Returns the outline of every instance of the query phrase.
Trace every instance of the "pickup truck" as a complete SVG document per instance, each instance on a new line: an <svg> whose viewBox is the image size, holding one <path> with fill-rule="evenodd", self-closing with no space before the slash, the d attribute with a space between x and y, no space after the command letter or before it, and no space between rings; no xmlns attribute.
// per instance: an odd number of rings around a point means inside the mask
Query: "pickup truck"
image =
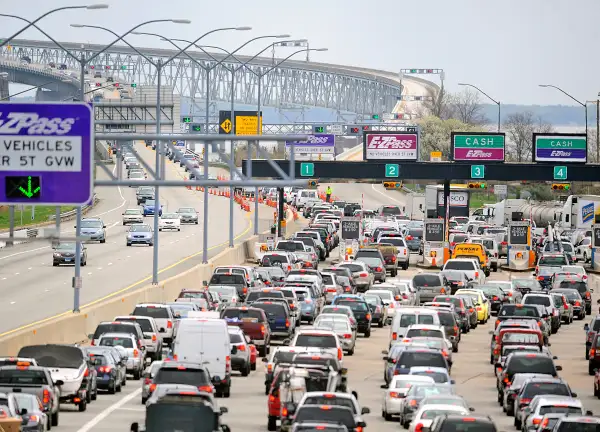
<svg viewBox="0 0 600 432"><path fill-rule="evenodd" d="M234 326L239 327L244 331L245 335L249 337L257 348L260 356L264 357L269 353L270 347L271 332L268 320L266 314L262 309L243 306L241 307L227 307L221 313L221 318L225 320L229 326Z"/></svg>
<svg viewBox="0 0 600 432"><path fill-rule="evenodd" d="M43 405L43 410L48 416L48 421L47 430L52 426L58 426L59 421L60 401L60 386L64 384L61 380L53 382L50 372L47 368L36 366L29 366L26 361L24 365L6 366L0 367L0 393L24 393L36 395Z"/></svg>
<svg viewBox="0 0 600 432"><path fill-rule="evenodd" d="M398 271L397 252L397 248L392 245L384 245L376 243L367 245L368 249L372 249L374 248L379 249L384 259L385 267L392 277L396 277ZM359 256L360 252L356 255Z"/></svg>

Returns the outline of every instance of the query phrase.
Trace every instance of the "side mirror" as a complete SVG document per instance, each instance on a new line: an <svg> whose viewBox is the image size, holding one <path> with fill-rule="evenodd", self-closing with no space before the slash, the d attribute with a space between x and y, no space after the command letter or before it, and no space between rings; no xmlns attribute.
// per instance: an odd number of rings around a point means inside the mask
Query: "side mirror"
<svg viewBox="0 0 600 432"><path fill-rule="evenodd" d="M89 334L87 335L88 339L93 339L94 334L93 336L93 334Z"/></svg>
<svg viewBox="0 0 600 432"><path fill-rule="evenodd" d="M379 386L381 387L379 388L383 389L387 389L390 387L386 384L383 384Z"/></svg>
<svg viewBox="0 0 600 432"><path fill-rule="evenodd" d="M60 380L58 380L54 382L55 387L56 386L60 386L64 385L64 381Z"/></svg>
<svg viewBox="0 0 600 432"><path fill-rule="evenodd" d="M370 414L370 408L366 407L364 407L361 409L361 413L362 415L366 414Z"/></svg>
<svg viewBox="0 0 600 432"><path fill-rule="evenodd" d="M586 416L593 416L593 412L589 410L586 411Z"/></svg>
<svg viewBox="0 0 600 432"><path fill-rule="evenodd" d="M228 408L226 407L220 407L220 412L221 414L225 414L228 413Z"/></svg>
<svg viewBox="0 0 600 432"><path fill-rule="evenodd" d="M22 408L20 411L20 415L26 415L28 412L26 408Z"/></svg>
<svg viewBox="0 0 600 432"><path fill-rule="evenodd" d="M573 392L571 394L572 397L576 398L578 396L577 393Z"/></svg>
<svg viewBox="0 0 600 432"><path fill-rule="evenodd" d="M130 430L132 432L138 432L139 430L139 424L137 422L133 422L131 425Z"/></svg>
<svg viewBox="0 0 600 432"><path fill-rule="evenodd" d="M456 384L456 381L455 380L451 380L450 383L451 384Z"/></svg>
<svg viewBox="0 0 600 432"><path fill-rule="evenodd" d="M352 391L351 393L355 398L356 399L358 400L358 393L356 391Z"/></svg>
<svg viewBox="0 0 600 432"><path fill-rule="evenodd" d="M558 371L562 371L563 367L562 369L562 366L558 365L557 367L556 365L556 370Z"/></svg>
<svg viewBox="0 0 600 432"><path fill-rule="evenodd" d="M208 281L204 280L202 282L203 286L208 286Z"/></svg>
<svg viewBox="0 0 600 432"><path fill-rule="evenodd" d="M475 410L475 408L471 407L469 407L469 411L472 412L476 411Z"/></svg>
<svg viewBox="0 0 600 432"><path fill-rule="evenodd" d="M231 349L231 354L236 355L238 351L238 350L237 346L233 346Z"/></svg>

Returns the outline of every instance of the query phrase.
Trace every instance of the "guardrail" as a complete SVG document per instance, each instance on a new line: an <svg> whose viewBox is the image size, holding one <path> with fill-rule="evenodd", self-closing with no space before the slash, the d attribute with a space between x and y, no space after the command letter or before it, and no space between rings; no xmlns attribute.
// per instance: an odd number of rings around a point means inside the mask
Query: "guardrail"
<svg viewBox="0 0 600 432"><path fill-rule="evenodd" d="M60 218L61 222L64 220L69 220L75 217L76 217L77 209L66 212L60 214ZM90 205L82 206L82 213L85 214L99 201L97 194L94 194L92 200L92 204ZM55 221L56 219L56 215L52 215L48 216L48 221Z"/></svg>

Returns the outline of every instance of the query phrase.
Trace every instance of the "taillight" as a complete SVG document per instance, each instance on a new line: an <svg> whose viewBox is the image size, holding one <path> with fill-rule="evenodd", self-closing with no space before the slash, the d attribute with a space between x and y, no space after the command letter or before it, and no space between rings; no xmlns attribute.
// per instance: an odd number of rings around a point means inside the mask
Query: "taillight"
<svg viewBox="0 0 600 432"><path fill-rule="evenodd" d="M344 334L344 338L346 339L350 339L352 338L352 334Z"/></svg>
<svg viewBox="0 0 600 432"><path fill-rule="evenodd" d="M265 334L265 332L266 330L264 325L261 325L260 330L262 336L266 335Z"/></svg>
<svg viewBox="0 0 600 432"><path fill-rule="evenodd" d="M539 425L541 423L541 419L536 417L537 418L533 418L532 423L535 425Z"/></svg>
<svg viewBox="0 0 600 432"><path fill-rule="evenodd" d="M541 329L541 321L538 321L537 323L539 328L540 327Z"/></svg>
<svg viewBox="0 0 600 432"><path fill-rule="evenodd" d="M152 392L156 390L157 385L155 384L151 384L149 388L149 391Z"/></svg>
<svg viewBox="0 0 600 432"><path fill-rule="evenodd" d="M342 361L343 357L343 352L341 348L338 348L337 351L337 356L339 361Z"/></svg>
<svg viewBox="0 0 600 432"><path fill-rule="evenodd" d="M289 328L290 327L290 323L288 319L286 319L285 326L286 324L286 328Z"/></svg>
<svg viewBox="0 0 600 432"><path fill-rule="evenodd" d="M93 339L91 342L91 346L95 346L95 342Z"/></svg>
<svg viewBox="0 0 600 432"><path fill-rule="evenodd" d="M281 413L282 417L287 417L289 413L289 412L286 406L282 407Z"/></svg>
<svg viewBox="0 0 600 432"><path fill-rule="evenodd" d="M110 366L103 366L98 369L98 371L101 373L111 373L112 369L112 367Z"/></svg>
<svg viewBox="0 0 600 432"><path fill-rule="evenodd" d="M531 401L531 399L526 398L522 398L520 402L520 406L523 406L529 404Z"/></svg>
<svg viewBox="0 0 600 432"><path fill-rule="evenodd" d="M392 334L392 338L393 340L397 340L397 336L398 336L396 332L393 332Z"/></svg>
<svg viewBox="0 0 600 432"><path fill-rule="evenodd" d="M139 351L136 349L133 350L133 355L134 357L138 357L139 355Z"/></svg>
<svg viewBox="0 0 600 432"><path fill-rule="evenodd" d="M199 385L198 390L201 391L209 393L212 393L213 389L213 387L211 386L200 386Z"/></svg>
<svg viewBox="0 0 600 432"><path fill-rule="evenodd" d="M247 294L247 290L248 291L246 287L244 287L242 291L243 291L243 294Z"/></svg>
<svg viewBox="0 0 600 432"><path fill-rule="evenodd" d="M244 351L246 351L246 349L245 345L240 345L242 346L238 346L238 351L246 352Z"/></svg>
<svg viewBox="0 0 600 432"><path fill-rule="evenodd" d="M382 268L381 267L377 267L376 270L377 272L381 272L382 270Z"/></svg>
<svg viewBox="0 0 600 432"><path fill-rule="evenodd" d="M48 389L44 389L43 392L43 399L42 401L44 405L47 405L50 401L50 393Z"/></svg>
<svg viewBox="0 0 600 432"><path fill-rule="evenodd" d="M290 304L290 309L295 309L296 308L295 304L291 303L293 304Z"/></svg>
<svg viewBox="0 0 600 432"><path fill-rule="evenodd" d="M498 301L498 297L497 296L493 296L493 301Z"/></svg>
<svg viewBox="0 0 600 432"><path fill-rule="evenodd" d="M367 313L366 315L366 319L369 320L371 320L371 314Z"/></svg>
<svg viewBox="0 0 600 432"><path fill-rule="evenodd" d="M151 378L147 377L144 380L144 385L150 385L152 381Z"/></svg>
<svg viewBox="0 0 600 432"><path fill-rule="evenodd" d="M586 299L590 299L591 295L590 292L586 292L585 295Z"/></svg>
<svg viewBox="0 0 600 432"><path fill-rule="evenodd" d="M578 301L576 301L575 304L575 306L581 306L581 303Z"/></svg>
<svg viewBox="0 0 600 432"><path fill-rule="evenodd" d="M400 393L396 392L390 392L390 397L393 398L401 398Z"/></svg>
<svg viewBox="0 0 600 432"><path fill-rule="evenodd" d="M226 356L226 372L230 372L231 370L231 358L230 356Z"/></svg>
<svg viewBox="0 0 600 432"><path fill-rule="evenodd" d="M356 432L363 432L363 428L362 426L358 426L353 430Z"/></svg>
<svg viewBox="0 0 600 432"><path fill-rule="evenodd" d="M392 262L396 262L396 256L392 256Z"/></svg>
<svg viewBox="0 0 600 432"><path fill-rule="evenodd" d="M173 329L173 324L171 320L170 319L167 323L167 328L171 329L172 327Z"/></svg>
<svg viewBox="0 0 600 432"><path fill-rule="evenodd" d="M87 367L84 373L84 377L89 377L90 373L88 368Z"/></svg>

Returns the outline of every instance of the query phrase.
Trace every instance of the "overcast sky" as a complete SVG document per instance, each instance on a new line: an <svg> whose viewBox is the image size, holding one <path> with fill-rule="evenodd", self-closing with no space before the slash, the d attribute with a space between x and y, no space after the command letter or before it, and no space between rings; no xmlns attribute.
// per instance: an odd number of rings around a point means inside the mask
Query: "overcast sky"
<svg viewBox="0 0 600 432"><path fill-rule="evenodd" d="M556 90L539 88L537 84L554 84L582 101L595 98L599 90L600 60L594 49L600 40L600 0L454 0L377 0L306 0L298 2L287 0L239 0L217 1L163 0L97 0L110 5L109 9L61 11L40 21L40 27L60 41L108 43L113 37L99 30L70 28L69 23L104 25L121 33L143 21L164 18L186 18L192 20L190 25L150 24L144 30L163 34L167 37L194 39L210 29L232 26L253 26L251 32L223 32L212 35L202 41L206 44L234 48L253 36L288 33L297 38L307 38L313 48L328 47L328 52L312 53L312 60L396 71L402 68L443 68L446 73L446 84L453 91L458 89L457 82L475 84L502 103L572 105L572 101ZM1 0L2 12L33 19L52 8L68 5L92 4L96 0L37 0L17 1ZM139 47L167 47L166 43L149 37L130 36L127 41ZM6 37L24 25L16 19L1 18L2 36ZM31 29L19 37L42 40L43 35ZM260 41L248 46L247 55L261 50L266 44ZM289 48L280 48L278 55L290 54Z"/></svg>

